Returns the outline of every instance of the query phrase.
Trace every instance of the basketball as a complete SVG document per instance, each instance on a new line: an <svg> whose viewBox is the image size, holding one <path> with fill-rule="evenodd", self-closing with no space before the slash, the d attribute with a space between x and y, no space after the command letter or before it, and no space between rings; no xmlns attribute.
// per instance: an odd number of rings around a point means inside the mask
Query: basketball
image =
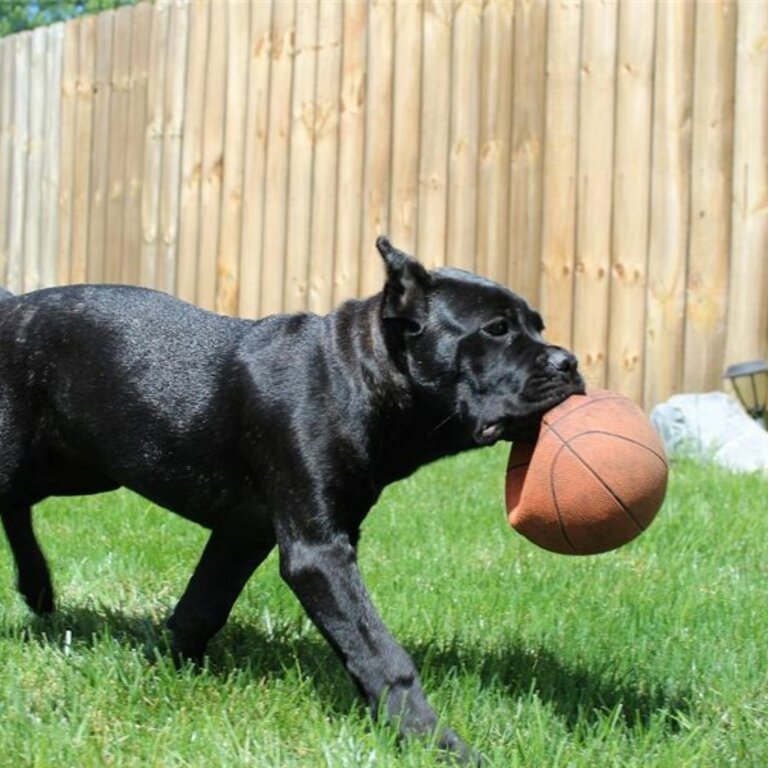
<svg viewBox="0 0 768 768"><path fill-rule="evenodd" d="M627 398L615 392L602 390L570 397L544 415L536 443L514 443L510 454L506 477L506 505L510 525L535 544L549 551L565 554L594 554L612 550L632 540L649 526L664 500L667 484L668 466L662 441L641 408Z"/></svg>

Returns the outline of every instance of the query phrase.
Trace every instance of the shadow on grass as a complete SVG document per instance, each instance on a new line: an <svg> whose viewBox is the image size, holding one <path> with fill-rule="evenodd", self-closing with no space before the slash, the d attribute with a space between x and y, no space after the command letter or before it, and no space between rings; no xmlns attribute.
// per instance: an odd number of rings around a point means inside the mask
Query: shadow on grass
<svg viewBox="0 0 768 768"><path fill-rule="evenodd" d="M498 689L511 699L534 694L544 703L571 729L600 722L610 713L618 711L627 728L646 727L654 720L670 733L677 732L690 711L691 694L657 680L608 679L607 675L588 667L567 664L545 648L526 648L516 645L502 649L489 649L458 640L440 647L430 643L410 643L408 649L423 675L438 681L449 675L465 674L478 678L483 689ZM311 683L329 710L337 714L346 714L359 703L355 689L328 645L314 633L306 636L293 621L276 625L269 633L261 628L232 619L210 644L206 664L207 673L223 678L280 679L297 672ZM72 633L72 648L94 648L104 636L142 652L150 663L160 658L170 659L169 638L162 621L154 617L129 615L105 607L95 608L66 608L47 618L32 618L23 630L1 628L0 636L22 637L26 641L61 646L67 629Z"/></svg>
<svg viewBox="0 0 768 768"><path fill-rule="evenodd" d="M280 679L297 674L311 684L331 712L345 716L359 701L355 689L329 646L316 634L304 635L295 622L278 623L269 633L262 628L230 619L225 628L210 642L204 665L207 673L225 679L231 679L236 686L238 681ZM23 627L0 626L0 636L63 649L67 632L71 633L70 646L72 651L93 649L108 638L143 655L149 664L171 662L170 635L161 619L156 616L129 614L103 606L96 608L63 606L47 617L32 616Z"/></svg>
<svg viewBox="0 0 768 768"><path fill-rule="evenodd" d="M615 678L590 666L569 664L544 647L524 647L515 644L503 649L489 649L456 642L438 649L423 645L411 649L414 660L423 674L437 677L458 671L477 677L483 689L496 688L513 698L535 695L541 702L552 707L553 712L572 730L581 725L595 725L613 713L617 713L627 728L646 728L654 721L669 733L677 733L691 711L692 692L674 688L666 681L648 679L634 680Z"/></svg>

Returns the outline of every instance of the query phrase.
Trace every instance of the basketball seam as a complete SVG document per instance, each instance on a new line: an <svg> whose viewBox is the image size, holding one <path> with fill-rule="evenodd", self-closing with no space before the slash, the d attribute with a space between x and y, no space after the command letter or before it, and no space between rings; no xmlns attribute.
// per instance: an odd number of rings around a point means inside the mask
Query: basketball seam
<svg viewBox="0 0 768 768"><path fill-rule="evenodd" d="M646 444L629 437L605 430L599 430L595 429L582 432L572 438L569 442L585 435L600 434L610 436L633 444L646 450L660 460L664 466L668 468L666 457L662 455Z"/></svg>
<svg viewBox="0 0 768 768"><path fill-rule="evenodd" d="M552 496L555 507L557 513L561 531L563 538L573 551L574 553L578 554L578 551L568 535L564 522L555 491L554 484L554 479L551 475L550 479Z"/></svg>
<svg viewBox="0 0 768 768"><path fill-rule="evenodd" d="M635 524L641 532L646 529L640 523L620 498L594 470L590 465L586 463L576 451L571 447L570 441L566 441L550 424L550 429L560 440L563 445L556 455L554 460L566 447L570 452L598 481L620 506ZM557 507L556 496L553 495ZM588 433L581 433L577 437ZM604 433L612 435L614 433ZM553 483L552 476L551 472L551 480ZM559 506L558 509L558 516L559 514Z"/></svg>
<svg viewBox="0 0 768 768"><path fill-rule="evenodd" d="M542 418L543 423L551 427L572 414L586 407L594 404L595 400L593 397L592 399L588 399L583 403L561 415L553 422L548 422L546 416ZM596 399L600 402L611 400L626 400L626 398L620 395L605 396Z"/></svg>
<svg viewBox="0 0 768 768"><path fill-rule="evenodd" d="M578 551L568 535L558 501L554 483L554 473L550 470L550 490L561 531L563 538L576 555ZM554 430L552 430L563 443L562 437Z"/></svg>

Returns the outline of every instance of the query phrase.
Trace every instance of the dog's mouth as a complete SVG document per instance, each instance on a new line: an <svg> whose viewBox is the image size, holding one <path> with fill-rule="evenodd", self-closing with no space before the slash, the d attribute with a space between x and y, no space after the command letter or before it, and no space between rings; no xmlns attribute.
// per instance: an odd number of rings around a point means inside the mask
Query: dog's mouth
<svg viewBox="0 0 768 768"><path fill-rule="evenodd" d="M522 418L506 419L481 425L474 433L474 441L479 446L490 446L501 440L512 442L521 439L535 441L540 425L542 416L547 411L543 411Z"/></svg>
<svg viewBox="0 0 768 768"><path fill-rule="evenodd" d="M487 424L482 426L475 431L474 438L476 443L481 446L488 446L493 444L503 437L506 427L504 421L500 421Z"/></svg>
<svg viewBox="0 0 768 768"><path fill-rule="evenodd" d="M580 380L565 387L561 386L551 390L535 401L526 403L524 407L517 409L515 413L507 415L498 419L482 422L474 432L474 440L478 446L487 446L492 445L502 439L512 441L523 438L535 441L543 417L546 413L572 395L585 393L584 383Z"/></svg>
<svg viewBox="0 0 768 768"><path fill-rule="evenodd" d="M585 387L582 381L565 387L560 387L542 395L540 398L530 404L531 413L540 419L547 412L571 396L585 393Z"/></svg>

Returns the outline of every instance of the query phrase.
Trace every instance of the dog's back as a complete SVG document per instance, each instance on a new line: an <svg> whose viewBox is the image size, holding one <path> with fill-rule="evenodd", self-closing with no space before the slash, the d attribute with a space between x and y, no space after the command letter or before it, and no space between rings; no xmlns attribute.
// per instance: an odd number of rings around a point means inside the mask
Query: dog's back
<svg viewBox="0 0 768 768"><path fill-rule="evenodd" d="M22 467L44 452L47 484L54 475L59 492L91 492L91 488L130 484L160 503L171 503L166 486L201 483L199 466L214 471L235 438L216 438L220 431L229 434L237 424L227 391L235 377L231 361L245 323L203 311L158 292L132 287L71 286L37 291L0 302L0 391L6 395L0 403L0 439L15 435L22 445L0 465L0 493L18 485ZM155 466L160 486L134 479L136 464L148 461ZM48 495L51 489L27 482L27 492L34 497ZM207 440L194 440L200 430L206 432ZM195 462L195 473L184 469ZM213 429L212 422L229 428Z"/></svg>

